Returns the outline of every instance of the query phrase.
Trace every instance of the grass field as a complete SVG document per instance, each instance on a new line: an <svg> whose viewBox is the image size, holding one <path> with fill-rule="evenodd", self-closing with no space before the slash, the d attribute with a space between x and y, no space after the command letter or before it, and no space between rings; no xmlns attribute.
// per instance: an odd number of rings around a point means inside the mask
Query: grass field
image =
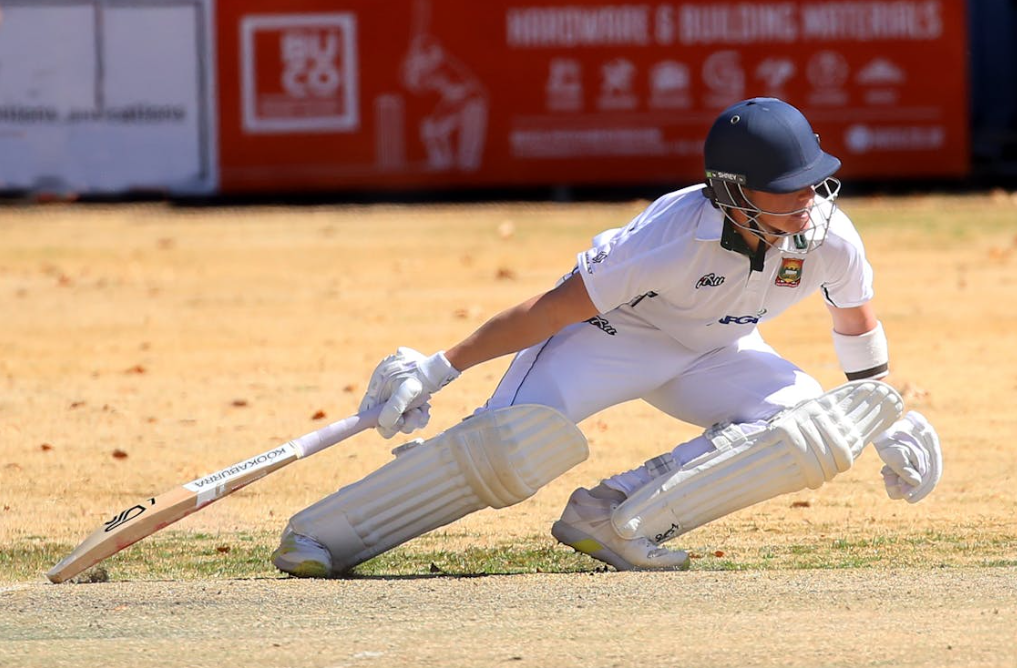
<svg viewBox="0 0 1017 668"><path fill-rule="evenodd" d="M550 286L598 231L627 222L646 202L604 204L499 204L188 208L160 204L5 206L0 211L0 594L7 611L42 605L71 620L64 629L26 631L32 615L0 617L0 665L85 665L86 642L45 649L37 641L82 633L92 597L153 598L150 613L169 620L176 590L260 587L263 601L300 599L301 584L280 578L267 559L289 515L387 461L392 444L369 432L279 472L122 552L80 578L95 585L48 586L41 575L113 512L354 412L375 362L402 344L427 352L449 346L499 310ZM891 341L892 384L939 428L944 448L944 479L931 497L914 506L885 498L874 452L824 488L769 501L681 537L694 557L687 590L672 574L658 581L678 599L737 591L747 609L759 610L803 577L819 590L844 588L869 602L870 616L923 629L913 651L850 655L799 653L773 665L896 665L1012 666L1017 643L1017 506L1015 304L1017 257L1017 198L1003 192L960 196L846 198L842 205L861 231L876 272L876 305ZM619 576L555 544L547 532L571 490L639 463L698 432L634 401L590 418L580 425L591 443L591 458L518 507L479 513L361 566L357 579L307 587L310 605L345 582L369 598L394 585L418 603L432 593L436 604L477 611L459 589L474 576L491 575L471 587L550 587L555 595L613 583L636 598L653 576ZM841 382L824 307L817 297L765 327L768 341L830 388ZM426 438L482 404L508 363L499 359L469 372L436 397ZM930 614L966 586L971 596L947 626L961 638L989 619L1004 629L968 652L941 655ZM880 611L879 583L894 583L921 600ZM308 657L292 665L361 665L367 656L343 649L340 656ZM740 665L757 650L745 646L742 653L694 655L711 665ZM567 623L571 613L527 599L533 614ZM208 650L209 630L175 638L180 647ZM610 656L626 656L627 640L612 635ZM873 627L851 616L839 620L863 635ZM413 661L412 644L381 654ZM466 665L487 654L476 650L444 665ZM249 665L270 665L271 649L252 657ZM373 615L378 598L350 610ZM330 627L316 616L305 623L327 634ZM814 601L802 614L834 613ZM426 664L443 665L438 655L420 650Z"/></svg>

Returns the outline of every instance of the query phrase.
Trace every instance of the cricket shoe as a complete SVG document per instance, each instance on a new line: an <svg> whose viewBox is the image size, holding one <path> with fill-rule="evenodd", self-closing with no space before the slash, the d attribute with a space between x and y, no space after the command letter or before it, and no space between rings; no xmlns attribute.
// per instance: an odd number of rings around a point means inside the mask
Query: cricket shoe
<svg viewBox="0 0 1017 668"><path fill-rule="evenodd" d="M314 539L294 533L288 526L284 532L279 546L272 555L273 564L280 570L299 578L327 578L331 573L331 555L328 550Z"/></svg>
<svg viewBox="0 0 1017 668"><path fill-rule="evenodd" d="M553 524L551 533L558 541L609 565L620 571L637 570L688 570L690 563L687 552L664 548L644 537L629 539L621 537L614 528L611 521L612 512L626 497L621 493L600 485L592 490L579 488L572 493L560 519Z"/></svg>

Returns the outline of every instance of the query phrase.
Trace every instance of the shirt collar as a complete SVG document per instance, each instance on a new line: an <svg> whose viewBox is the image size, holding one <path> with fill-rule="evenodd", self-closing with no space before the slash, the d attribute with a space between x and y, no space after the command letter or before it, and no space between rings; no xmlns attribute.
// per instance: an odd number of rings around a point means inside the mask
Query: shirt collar
<svg viewBox="0 0 1017 668"><path fill-rule="evenodd" d="M763 271L768 246L761 242L756 250L752 251L731 224L727 223L723 211L707 202L701 210L701 214L697 226L695 238L699 241L710 242L718 242L726 250L743 255L749 259L751 269L755 271Z"/></svg>
<svg viewBox="0 0 1017 668"><path fill-rule="evenodd" d="M720 241L722 234L724 217L722 211L714 206L708 201L704 201L697 226L695 237L696 241Z"/></svg>

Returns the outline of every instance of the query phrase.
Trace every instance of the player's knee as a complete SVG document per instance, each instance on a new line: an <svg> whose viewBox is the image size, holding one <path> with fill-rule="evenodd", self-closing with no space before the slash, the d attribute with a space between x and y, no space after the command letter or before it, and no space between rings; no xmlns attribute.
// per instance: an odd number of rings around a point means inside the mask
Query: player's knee
<svg viewBox="0 0 1017 668"><path fill-rule="evenodd" d="M331 572L344 572L367 559L484 507L502 508L520 502L588 456L587 441L572 421L545 406L515 406L503 409L483 411L427 441L397 448L395 459L363 479L348 486L295 515L289 522L294 533L314 539L331 553Z"/></svg>
<svg viewBox="0 0 1017 668"><path fill-rule="evenodd" d="M804 372L795 371L793 380L766 398L765 406L760 414L752 415L750 419L770 419L778 413L795 407L809 400L818 398L825 392L819 382Z"/></svg>
<svg viewBox="0 0 1017 668"><path fill-rule="evenodd" d="M476 426L448 430L441 456L453 459L460 474L481 502L493 508L501 508L521 502L588 456L587 442L572 421L545 406L517 405L508 410L495 413L483 413L470 419L477 422Z"/></svg>
<svg viewBox="0 0 1017 668"><path fill-rule="evenodd" d="M769 428L780 434L779 439L794 457L806 486L815 489L851 467L864 448L871 436L867 428L870 420L900 413L900 396L884 383L857 383L842 386L838 389L803 402L771 419Z"/></svg>
<svg viewBox="0 0 1017 668"><path fill-rule="evenodd" d="M713 449L677 468L664 466L661 475L633 493L613 513L612 522L621 536L628 538L642 536L665 540L758 502L807 488L817 488L851 466L866 444L895 421L902 411L903 403L898 393L889 386L875 381L859 381L845 385L780 413L765 423L716 425L704 434Z"/></svg>

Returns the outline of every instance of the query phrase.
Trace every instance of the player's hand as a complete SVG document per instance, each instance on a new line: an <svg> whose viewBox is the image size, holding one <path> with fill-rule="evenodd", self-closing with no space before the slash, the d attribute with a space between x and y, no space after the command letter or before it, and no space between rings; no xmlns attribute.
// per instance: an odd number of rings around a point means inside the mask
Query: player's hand
<svg viewBox="0 0 1017 668"><path fill-rule="evenodd" d="M881 471L888 496L892 499L904 499L911 503L916 503L926 497L938 483L942 472L942 454L938 435L926 418L916 411L910 411L889 429L876 437L873 442L877 452L885 465Z"/></svg>
<svg viewBox="0 0 1017 668"><path fill-rule="evenodd" d="M369 382L367 391L360 405L360 412L380 404L384 405L378 420L378 432L387 439L400 432L408 434L427 425L430 407L428 402L431 395L459 376L459 372L449 363L442 351L428 357L410 348L400 347L395 354L384 358L376 368Z"/></svg>

